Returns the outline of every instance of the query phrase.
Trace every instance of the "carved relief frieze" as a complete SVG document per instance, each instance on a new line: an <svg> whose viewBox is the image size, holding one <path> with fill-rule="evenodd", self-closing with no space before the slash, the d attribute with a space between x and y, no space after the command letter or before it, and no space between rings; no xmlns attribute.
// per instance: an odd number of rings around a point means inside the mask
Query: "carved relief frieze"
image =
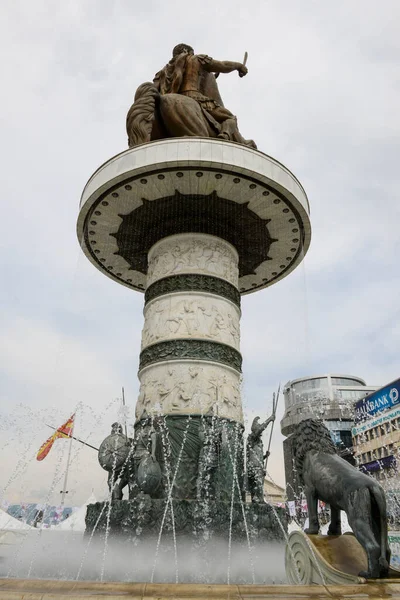
<svg viewBox="0 0 400 600"><path fill-rule="evenodd" d="M230 345L239 350L240 342L240 313L237 307L226 300L206 295L192 294L175 294L166 297L162 297L154 301L145 308L145 321L142 336L142 348L162 340L181 338L198 338L208 339Z"/></svg>
<svg viewBox="0 0 400 600"><path fill-rule="evenodd" d="M216 237L202 234L180 234L158 242L149 252L149 262L147 280L147 287L161 278L182 273L199 273L219 277L226 280L237 287L238 283L238 256L236 251L230 244Z"/></svg>
<svg viewBox="0 0 400 600"><path fill-rule="evenodd" d="M219 278L207 275L190 273L190 274L173 275L156 281L146 289L145 296L145 304L160 296L166 295L172 293L192 291L195 292L202 292L220 296L229 300L235 304L240 308L240 294L237 288L230 283Z"/></svg>
<svg viewBox="0 0 400 600"><path fill-rule="evenodd" d="M201 414L216 415L243 422L240 392L240 375L229 369L219 366L189 361L184 363L172 362L167 364L151 366L140 373L139 377L141 385L136 408L136 417L139 419L146 415L157 414Z"/></svg>
<svg viewBox="0 0 400 600"><path fill-rule="evenodd" d="M178 360L187 361L192 359L196 360L209 361L224 364L240 372L242 367L242 355L234 348L225 344L208 340L194 339L173 339L159 342L146 347L141 351L140 356L139 371L152 364L173 360Z"/></svg>

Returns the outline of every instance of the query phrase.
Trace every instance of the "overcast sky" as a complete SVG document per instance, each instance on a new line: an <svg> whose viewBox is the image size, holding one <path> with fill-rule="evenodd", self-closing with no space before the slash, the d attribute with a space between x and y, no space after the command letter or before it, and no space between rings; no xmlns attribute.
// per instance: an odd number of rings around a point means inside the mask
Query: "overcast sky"
<svg viewBox="0 0 400 600"><path fill-rule="evenodd" d="M243 136L256 139L259 149L284 163L300 180L309 196L313 232L310 250L303 264L289 277L270 288L242 298L242 351L244 359L243 403L246 414L266 416L271 410L273 390L293 378L330 372L359 375L369 384L383 385L399 376L400 325L399 238L400 37L399 32L400 4L397 0L268 0L262 1L204 0L200 3L122 0L18 1L2 2L1 36L3 68L0 104L2 165L1 253L0 444L2 459L0 482L7 501L58 502L69 442L60 440L42 464L34 460L38 448L50 432L44 423L60 426L79 405L75 432L97 446L108 433L110 425L118 416L122 384L133 415L138 389L137 373L144 297L107 279L88 262L79 248L75 231L80 195L88 178L100 164L126 148L125 117L138 85L150 79L169 60L173 46L182 41L220 60L241 60L248 50L249 76L221 75L218 82L225 105L238 116ZM106 473L98 466L96 452L74 443L68 504L83 503L93 489L100 498L106 491ZM272 477L283 485L282 437L276 424L269 467ZM283 415L283 397L277 415Z"/></svg>

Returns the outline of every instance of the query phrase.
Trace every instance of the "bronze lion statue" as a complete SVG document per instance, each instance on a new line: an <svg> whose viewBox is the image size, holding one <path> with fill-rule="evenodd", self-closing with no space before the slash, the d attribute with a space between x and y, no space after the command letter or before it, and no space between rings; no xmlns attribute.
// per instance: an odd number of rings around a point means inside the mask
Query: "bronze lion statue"
<svg viewBox="0 0 400 600"><path fill-rule="evenodd" d="M296 426L292 435L292 444L296 468L301 482L304 486L308 508L309 526L305 533L316 535L319 531L319 525L317 507L318 499L330 505L331 519L328 535L341 535L340 510L345 511L350 525L357 539L366 552L368 561L368 570L359 574L366 578L378 578L385 577L389 574L390 552L388 541L386 501L384 491L375 479L363 473L338 456L336 448L327 429L320 420L306 419Z"/></svg>

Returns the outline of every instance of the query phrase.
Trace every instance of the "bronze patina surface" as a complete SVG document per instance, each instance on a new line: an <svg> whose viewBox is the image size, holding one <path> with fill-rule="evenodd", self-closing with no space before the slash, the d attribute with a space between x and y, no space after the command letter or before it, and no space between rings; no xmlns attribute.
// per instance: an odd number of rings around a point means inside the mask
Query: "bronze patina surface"
<svg viewBox="0 0 400 600"><path fill-rule="evenodd" d="M237 71L241 78L248 73L246 65L247 53L243 62L222 61L216 60L204 54L195 54L193 48L186 44L178 44L173 50L173 58L155 76L152 83L148 81L137 88L134 103L128 113L126 123L129 147L154 140L171 137L192 136L215 137L236 142L255 148L254 140L245 140L239 131L236 118L223 104L216 80L219 74Z"/></svg>

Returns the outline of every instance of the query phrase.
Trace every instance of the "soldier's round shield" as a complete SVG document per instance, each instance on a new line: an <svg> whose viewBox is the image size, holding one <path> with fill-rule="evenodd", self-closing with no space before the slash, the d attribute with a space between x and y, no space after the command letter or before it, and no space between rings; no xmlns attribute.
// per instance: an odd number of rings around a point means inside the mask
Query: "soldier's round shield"
<svg viewBox="0 0 400 600"><path fill-rule="evenodd" d="M121 469L127 460L130 450L130 445L126 436L118 433L110 435L104 439L99 448L98 457L99 462L102 468L109 472Z"/></svg>
<svg viewBox="0 0 400 600"><path fill-rule="evenodd" d="M159 463L153 460L152 455L147 455L140 462L137 473L137 483L142 492L151 495L155 493L161 484L161 469Z"/></svg>

